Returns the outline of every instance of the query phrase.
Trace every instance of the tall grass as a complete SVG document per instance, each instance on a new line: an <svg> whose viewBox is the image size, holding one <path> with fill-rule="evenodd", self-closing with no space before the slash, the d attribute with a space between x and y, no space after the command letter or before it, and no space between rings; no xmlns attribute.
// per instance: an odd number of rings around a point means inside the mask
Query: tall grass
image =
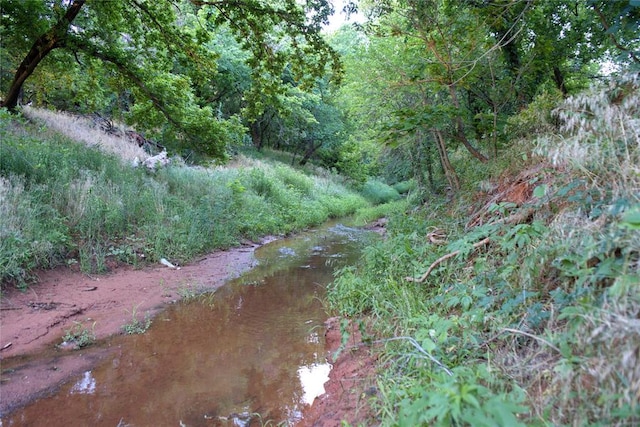
<svg viewBox="0 0 640 427"><path fill-rule="evenodd" d="M497 203L480 212L487 219L479 225L469 225L477 213L469 210L468 201L448 202L431 199L428 206L411 211L399 211L389 219L387 240L366 250L362 265L343 269L329 288L328 300L335 311L351 316L367 316L374 319L376 348L384 365L379 382L377 405L382 425L416 426L421 425L614 425L623 426L640 424L640 252L640 98L637 76L630 76L560 103L554 113L562 133L541 134L519 144L516 154L529 144L524 167L536 167L537 175L526 177L534 195L522 206ZM433 266L423 283L413 280L421 275ZM524 114L540 117L547 115L528 111ZM487 243L479 247L472 246L488 237ZM476 176L484 175L471 168L467 169ZM517 161L502 158L504 165ZM546 131L554 126L539 126Z"/></svg>
<svg viewBox="0 0 640 427"><path fill-rule="evenodd" d="M247 238L253 239L269 234L285 234L318 224L331 217L347 215L368 204L364 198L326 176L309 176L281 164L241 158L235 164L213 168L187 167L177 163L153 172L131 166L131 155L122 153L117 145L79 143L51 130L47 125L26 123L0 111L0 215L0 282L26 286L34 269L76 262L86 272L104 271L115 262L139 264L166 258L175 263L184 263L213 249L230 247ZM66 122L64 134L85 134L85 130L69 131L74 126L84 126L80 123Z"/></svg>
<svg viewBox="0 0 640 427"><path fill-rule="evenodd" d="M99 128L92 123L91 119L63 112L57 112L41 108L24 107L22 111L25 117L43 124L43 130L50 132L52 131L63 135L71 139L82 143L89 147L98 147L103 151L117 156L126 161L132 162L136 159L143 161L150 156L140 147L126 138L119 137L102 132Z"/></svg>

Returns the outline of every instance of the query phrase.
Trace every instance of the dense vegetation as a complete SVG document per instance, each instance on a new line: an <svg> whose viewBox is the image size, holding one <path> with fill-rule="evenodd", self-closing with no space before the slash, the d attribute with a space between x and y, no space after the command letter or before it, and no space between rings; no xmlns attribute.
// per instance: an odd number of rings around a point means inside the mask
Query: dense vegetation
<svg viewBox="0 0 640 427"><path fill-rule="evenodd" d="M384 354L379 386L381 399L376 402L383 425L471 425L476 426L515 425L633 425L640 422L640 409L637 394L640 389L640 173L640 88L637 77L565 100L553 114L562 123L561 132L542 133L514 144L514 152L502 158L511 164L493 166L487 192L470 193L453 201L435 199L411 212L391 216L387 240L365 251L363 265L342 269L329 291L330 306L343 315L366 319L374 325L369 341ZM539 120L549 112L534 105L520 114L521 125L542 129L552 124ZM480 179L477 171L465 178Z"/></svg>
<svg viewBox="0 0 640 427"><path fill-rule="evenodd" d="M364 23L323 35L321 29L333 9L327 0L277 1L5 0L0 5L0 86L4 106L25 116L0 114L0 280L26 286L32 269L77 261L85 271L102 271L112 259L133 263L165 257L181 263L207 251L266 234L291 232L366 207L365 216L389 216L387 239L367 250L360 266L341 269L329 291L328 302L334 311L359 320L382 357L376 408L382 425L632 425L640 423L640 146L639 38L640 4L637 0L539 1L517 0L395 0L347 2L346 10L359 14ZM44 107L86 116L92 112L124 123L167 147L172 165L150 172L130 164L149 155L120 140L115 147L95 134L77 135L79 116L68 126L47 119ZM262 158L275 153L296 169Z"/></svg>

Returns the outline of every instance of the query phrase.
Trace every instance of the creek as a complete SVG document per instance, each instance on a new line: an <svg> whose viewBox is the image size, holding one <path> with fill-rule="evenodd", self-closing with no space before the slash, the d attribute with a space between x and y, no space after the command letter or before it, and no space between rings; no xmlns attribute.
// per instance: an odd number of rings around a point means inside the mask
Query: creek
<svg viewBox="0 0 640 427"><path fill-rule="evenodd" d="M213 292L206 293L174 305L155 317L149 330L140 335L119 336L100 344L115 348L106 360L60 387L56 392L12 413L0 426L229 426L291 425L302 419L304 407L325 391L323 387L330 370L324 339L324 323L328 316L323 305L327 284L332 280L335 269L357 262L363 247L377 237L375 233L333 222L315 230L267 244L256 251L257 267Z"/></svg>

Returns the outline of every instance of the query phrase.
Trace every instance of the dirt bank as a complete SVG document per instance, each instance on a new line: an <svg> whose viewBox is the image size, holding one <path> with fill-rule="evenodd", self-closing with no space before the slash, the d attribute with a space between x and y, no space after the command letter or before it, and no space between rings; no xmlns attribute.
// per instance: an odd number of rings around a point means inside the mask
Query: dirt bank
<svg viewBox="0 0 640 427"><path fill-rule="evenodd" d="M99 341L121 332L123 326L131 323L133 319L143 320L146 315L152 315L187 295L207 289L214 289L255 265L254 250L261 244L252 244L226 251L216 252L190 265L175 269L162 266L138 270L128 267L121 267L104 276L90 276L66 267L40 273L40 283L23 292L12 289L4 289L0 303L0 361L2 365L0 380L0 417L52 391L70 379L95 365L109 355L110 348L88 348L71 352L59 348L64 336L70 330L79 327L91 331ZM335 361L330 380L325 387L328 393L318 398L305 417L304 426L339 426L342 418L352 422L363 419L365 398L373 391L364 377L372 375L373 363L366 350L355 345L359 337L355 333L350 340L350 350L342 352L341 358ZM340 344L340 332L335 319L327 323L327 351L334 352Z"/></svg>

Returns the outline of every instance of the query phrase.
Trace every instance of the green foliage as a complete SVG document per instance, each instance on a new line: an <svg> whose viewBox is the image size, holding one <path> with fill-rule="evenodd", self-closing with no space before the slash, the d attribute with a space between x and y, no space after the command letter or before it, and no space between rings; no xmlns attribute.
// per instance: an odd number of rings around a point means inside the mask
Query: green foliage
<svg viewBox="0 0 640 427"><path fill-rule="evenodd" d="M357 224L365 224L380 218L383 218L391 216L396 216L402 214L407 211L410 205L406 199L401 199L387 203L358 209L354 217Z"/></svg>
<svg viewBox="0 0 640 427"><path fill-rule="evenodd" d="M514 138L521 137L525 137L536 134L543 134L552 131L554 127L552 111L562 99L562 95L559 91L545 92L537 96L527 107L516 115L510 117L507 121L508 125L506 131Z"/></svg>
<svg viewBox="0 0 640 427"><path fill-rule="evenodd" d="M246 132L241 121L252 121L270 108L287 107L277 99L292 89L307 95L320 77L339 81L342 70L338 55L324 40L319 31L333 9L327 1L267 3L255 0L237 2L159 1L149 2L114 0L107 2L76 1L63 4L8 0L3 2L3 24L0 28L0 58L2 70L16 70L17 78L11 73L0 72L0 90L6 94L1 105L14 110L20 96L39 104L86 113L97 110L126 120L155 137L162 137L166 146L179 151L189 150L222 160L226 159L228 146L238 144ZM320 134L327 130L334 138L338 130L329 125L325 127L316 126L314 138L327 138ZM325 117L327 104L319 104Z"/></svg>
<svg viewBox="0 0 640 427"><path fill-rule="evenodd" d="M375 170L370 175L383 175L390 183L414 178L423 199L442 192L446 187L456 191L458 186L453 176L457 173L464 178L459 187L464 192L478 183L466 171L476 160L497 159L517 141L515 137L526 137L535 132L547 132L557 127L558 119L551 116L551 111L560 99L583 90L612 69L622 71L639 66L637 28L639 7L633 2L588 1L578 4L563 0L531 4L522 2L434 1L401 1L359 2L359 7L369 21L359 29L344 28L334 34L330 42L344 55L346 72L337 99L347 118L348 144L343 148L338 168L358 182L365 182L359 163ZM435 133L443 137L438 145Z"/></svg>
<svg viewBox="0 0 640 427"><path fill-rule="evenodd" d="M95 322L89 327L85 326L80 322L74 322L74 327L66 331L65 335L63 337L63 345L71 345L76 347L74 348L83 348L88 346L92 344L96 341L95 331Z"/></svg>
<svg viewBox="0 0 640 427"><path fill-rule="evenodd" d="M400 182L399 182L393 185L392 187L400 194L405 194L412 190L416 190L416 184L415 180L408 180Z"/></svg>
<svg viewBox="0 0 640 427"><path fill-rule="evenodd" d="M137 307L134 307L131 312L132 320L128 323L122 326L122 329L125 334L130 335L142 334L146 332L150 327L152 323L152 319L148 313L145 315L143 320L138 319L137 312Z"/></svg>
<svg viewBox="0 0 640 427"><path fill-rule="evenodd" d="M399 199L400 195L396 189L377 179L369 178L364 184L361 190L362 195L373 204L381 204L390 202Z"/></svg>
<svg viewBox="0 0 640 427"><path fill-rule="evenodd" d="M71 244L71 240L66 227L59 213L50 206L41 203L45 187L39 187L31 192L25 191L24 180L19 178L7 179L0 176L0 215L2 219L0 226L0 269L3 279L14 283L21 288L25 287L32 279L30 272L37 267L51 267L57 265L64 259Z"/></svg>
<svg viewBox="0 0 640 427"><path fill-rule="evenodd" d="M465 368L455 369L451 377L440 374L431 374L432 388L428 393L419 386L414 390L409 390L408 394L414 392L421 393L421 397L415 398L407 397L400 402L398 426L434 425L439 426L462 425L485 426L525 426L519 419L519 414L526 413L527 407L520 405L524 400L524 393L520 390L513 392L497 392L491 389L491 385L496 383L493 373L485 367L481 366L478 370L473 370Z"/></svg>
<svg viewBox="0 0 640 427"><path fill-rule="evenodd" d="M562 136L539 136L539 152L559 167L540 169L529 180L532 196L522 205L506 202L481 203L482 222L469 221L469 207L431 199L425 207L389 216L387 239L366 249L360 265L342 269L328 289L328 303L339 313L353 317L365 315L375 318L377 342L386 343L381 355L385 368L378 385L383 397L379 403L382 425L633 425L640 420L637 403L640 330L635 320L640 309L640 236L638 228L638 150L634 140L637 112L637 79L633 76L612 81L611 86L566 100L558 110ZM505 158L505 164L517 161Z"/></svg>

